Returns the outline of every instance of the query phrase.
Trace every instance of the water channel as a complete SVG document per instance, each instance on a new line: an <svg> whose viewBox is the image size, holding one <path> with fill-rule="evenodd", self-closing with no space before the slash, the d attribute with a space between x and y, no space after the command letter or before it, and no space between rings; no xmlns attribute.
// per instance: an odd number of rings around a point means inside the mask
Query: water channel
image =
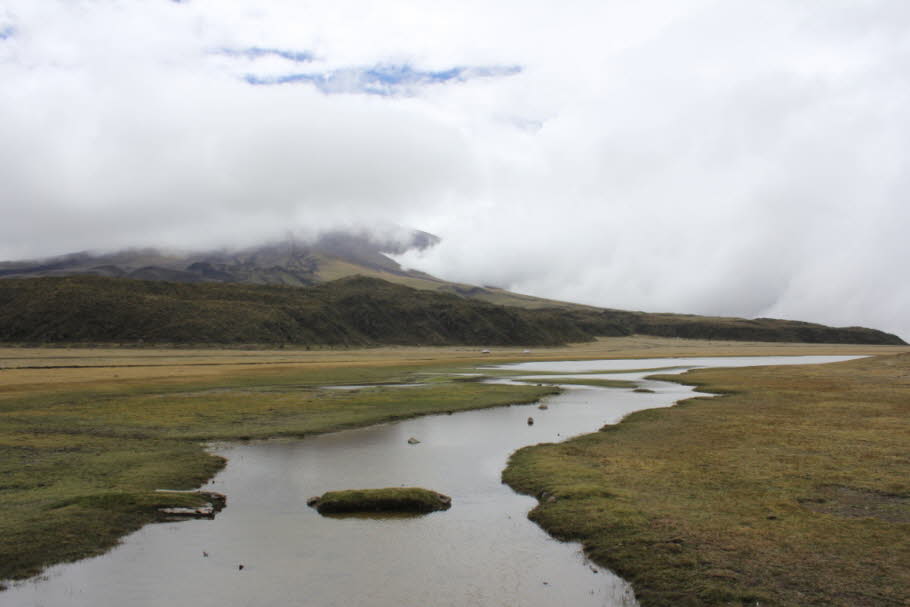
<svg viewBox="0 0 910 607"><path fill-rule="evenodd" d="M511 452L524 445L557 441L614 423L632 411L669 405L692 394L689 387L643 379L652 373L629 370L673 367L663 373L675 373L694 366L735 366L832 362L850 357L755 357L747 358L535 362L503 367L532 375L546 370L569 374L602 370L623 372L586 377L634 380L654 393L636 393L628 389L570 386L560 395L546 398L547 410L525 405L435 416L293 441L270 441L215 446L214 450L230 459L227 467L203 488L227 494L229 506L214 519L150 525L125 538L122 544L105 555L51 568L37 578L12 584L0 597L0 606L36 607L315 606L550 606L555 605L631 607L638 604L629 585L608 571L586 561L578 545L554 541L525 517L536 501L501 484L500 475ZM306 498L329 490L402 485L432 488L454 498L451 510L418 517L325 518L306 506ZM549 383L560 383L554 376L544 378ZM412 435L422 442L409 446Z"/></svg>

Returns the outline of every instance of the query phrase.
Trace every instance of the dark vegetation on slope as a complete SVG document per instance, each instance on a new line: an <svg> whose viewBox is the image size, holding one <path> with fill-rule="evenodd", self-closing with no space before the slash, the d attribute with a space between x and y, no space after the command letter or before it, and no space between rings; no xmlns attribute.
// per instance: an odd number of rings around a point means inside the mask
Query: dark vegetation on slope
<svg viewBox="0 0 910 607"><path fill-rule="evenodd" d="M899 337L866 328L834 328L816 324L768 319L748 320L606 310L553 308L527 309L501 306L444 293L414 289L372 278L353 277L309 287L292 287L228 283L182 283L120 279L91 276L74 276L0 280L0 341L9 343L240 344L269 344L363 346L382 344L438 345L553 345L591 340L595 337L640 334L683 338L830 343L903 344Z"/></svg>
<svg viewBox="0 0 910 607"><path fill-rule="evenodd" d="M75 276L62 278L11 279L0 281L0 341L34 343L77 343L81 342L222 344L241 343L360 346L378 344L553 344L591 339L589 335L559 313L512 309L449 295L413 289L375 279L355 277L306 288L222 283L193 284Z"/></svg>

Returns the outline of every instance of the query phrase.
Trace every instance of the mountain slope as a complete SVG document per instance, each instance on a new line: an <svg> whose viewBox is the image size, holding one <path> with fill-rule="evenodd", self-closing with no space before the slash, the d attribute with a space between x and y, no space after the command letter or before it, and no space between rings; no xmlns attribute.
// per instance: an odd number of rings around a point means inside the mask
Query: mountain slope
<svg viewBox="0 0 910 607"><path fill-rule="evenodd" d="M407 343L561 343L605 335L643 334L686 338L843 343L904 343L896 336L861 328L833 328L815 324L765 319L752 320L621 311L548 300L493 288L447 282L421 272L405 270L388 255L432 247L440 239L421 231L395 230L384 236L363 232L335 231L305 242L290 235L284 240L245 249L175 254L155 249L134 249L106 254L79 253L45 260L0 263L0 287L10 302L0 312L0 341L133 341L141 339L176 343L324 343L328 344ZM416 331L391 321L418 312L403 305L404 298L426 307L446 305L459 311L436 319L445 326ZM383 302L362 313L377 325L365 329L346 316L350 302L330 300L360 284L377 291L359 301ZM29 278L43 279L91 276L128 281L129 287L111 282L71 280L53 283L7 285L10 280ZM482 303L509 306L511 315L497 316L497 322L513 323L512 329L491 326L494 308L472 305ZM59 299L61 291L69 291L79 310L67 309ZM391 290L388 282L422 291L418 294ZM336 281L356 276L378 279L367 283ZM320 310L318 317L300 316L299 307ZM474 323L488 328L475 333L457 323ZM264 287L309 287L301 291L274 291ZM152 286L131 281L157 281L171 285ZM516 327L517 319L542 325ZM109 325L114 318L122 319L119 330ZM445 296L449 299L431 299L429 295ZM328 309L328 301L341 307ZM158 324L149 324L150 313ZM109 318L98 315L104 309Z"/></svg>
<svg viewBox="0 0 910 607"><path fill-rule="evenodd" d="M311 287L294 287L217 283L199 284L147 281L91 276L0 280L0 341L43 343L104 342L129 343L270 343L352 345L393 344L552 344L590 339L586 333L559 315L507 308L445 294L417 290L371 278L355 277Z"/></svg>
<svg viewBox="0 0 910 607"><path fill-rule="evenodd" d="M304 241L290 235L283 240L238 250L220 250L188 253L168 252L156 249L132 249L104 254L82 252L49 259L0 263L0 277L33 277L78 275L87 274L113 277L181 282L238 282L258 284L281 284L297 286L324 282L341 276L322 276L325 271L332 275L332 264L346 263L362 272L420 278L424 275L405 271L385 254L425 248L438 242L438 238L425 232L412 231L385 238L364 233L334 232L324 234L312 241Z"/></svg>
<svg viewBox="0 0 910 607"><path fill-rule="evenodd" d="M438 236L415 230L399 230L386 236L364 232L338 231L325 233L314 239L306 240L289 236L283 240L238 250L221 250L187 253L162 251L157 249L132 249L111 253L82 252L47 259L0 262L0 278L23 278L84 275L191 283L218 282L297 286L314 285L356 275L371 277L419 289L442 292L497 304L531 308L559 306L572 308L577 305L517 294L501 289L448 282L419 271L404 269L389 256L415 249L421 250L439 243Z"/></svg>
<svg viewBox="0 0 910 607"><path fill-rule="evenodd" d="M118 343L346 345L406 344L421 345L550 345L590 340L597 336L616 336L636 333L697 338L832 343L903 344L896 336L864 328L833 328L820 325L768 319L750 320L650 314L609 310L505 307L443 293L415 289L368 277L353 277L309 287L216 283L182 283L85 276L0 280L0 343Z"/></svg>

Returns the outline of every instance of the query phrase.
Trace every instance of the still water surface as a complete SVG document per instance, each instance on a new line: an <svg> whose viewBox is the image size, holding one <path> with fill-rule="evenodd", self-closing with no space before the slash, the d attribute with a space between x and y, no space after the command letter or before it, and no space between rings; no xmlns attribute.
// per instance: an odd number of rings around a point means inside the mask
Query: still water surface
<svg viewBox="0 0 910 607"><path fill-rule="evenodd" d="M227 494L228 507L214 519L150 525L126 538L119 547L102 556L52 568L39 577L15 584L0 596L0 605L20 607L331 606L548 606L557 605L629 607L637 605L631 587L613 574L586 561L578 545L554 541L525 517L537 501L514 493L499 480L509 454L524 445L556 441L616 422L631 411L670 405L693 394L688 387L642 379L650 372L610 374L611 379L635 379L655 393L634 393L627 389L568 386L563 394L547 398L548 411L527 405L435 416L293 441L274 441L219 446L213 450L229 459L227 467L204 488ZM425 486L453 497L452 509L420 517L371 519L322 517L305 504L307 498L334 489L398 486ZM715 358L547 362L504 366L515 370L574 372L674 367L673 373L694 366L735 366L829 362L849 357ZM416 445L406 443L412 435L422 442Z"/></svg>

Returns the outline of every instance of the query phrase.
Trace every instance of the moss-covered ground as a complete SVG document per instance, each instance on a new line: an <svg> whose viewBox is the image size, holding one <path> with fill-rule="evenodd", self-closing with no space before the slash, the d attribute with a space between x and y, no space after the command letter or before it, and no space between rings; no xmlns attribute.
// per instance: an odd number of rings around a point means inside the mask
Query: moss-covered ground
<svg viewBox="0 0 910 607"><path fill-rule="evenodd" d="M611 568L632 583L642 606L724 605L855 606L910 605L910 354L901 354L826 365L697 370L681 376L682 381L725 396L693 399L671 408L642 411L598 432L561 443L524 448L513 456L503 478L513 487L542 499L530 516L556 537L581 540L592 559Z"/></svg>

